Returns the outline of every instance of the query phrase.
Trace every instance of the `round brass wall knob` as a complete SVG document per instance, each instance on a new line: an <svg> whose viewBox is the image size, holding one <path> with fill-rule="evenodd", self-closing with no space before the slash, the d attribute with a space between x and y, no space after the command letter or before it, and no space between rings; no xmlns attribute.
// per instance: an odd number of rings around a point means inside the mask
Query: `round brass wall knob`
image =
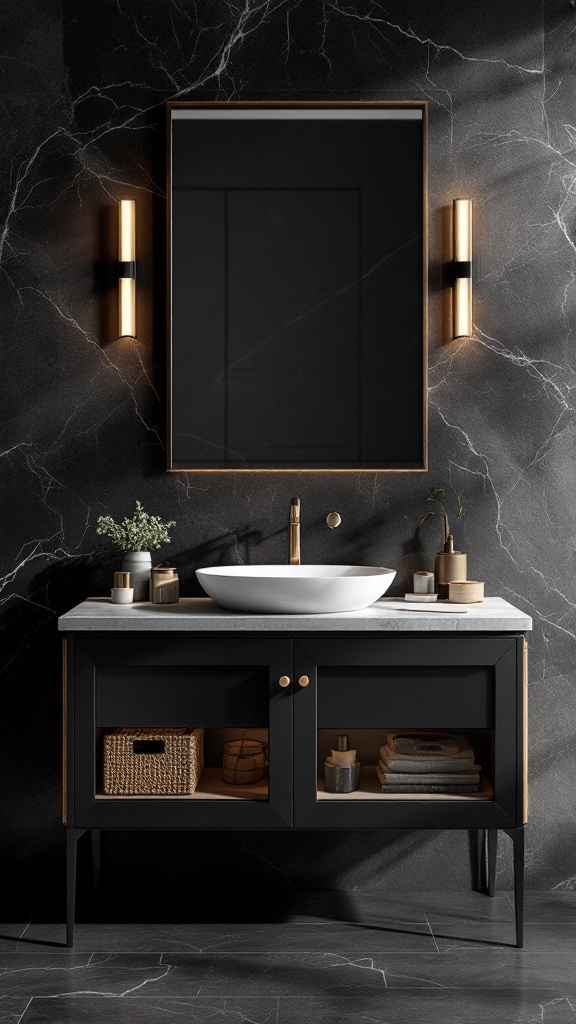
<svg viewBox="0 0 576 1024"><path fill-rule="evenodd" d="M290 677L284 675L279 678L279 685L284 688L289 686L290 684Z"/></svg>
<svg viewBox="0 0 576 1024"><path fill-rule="evenodd" d="M334 529L338 527L341 523L341 516L336 512L330 512L326 518L326 522L330 529Z"/></svg>
<svg viewBox="0 0 576 1024"><path fill-rule="evenodd" d="M308 686L310 681L308 676L307 675L303 675L301 676L300 676L298 681L300 686L304 687Z"/></svg>

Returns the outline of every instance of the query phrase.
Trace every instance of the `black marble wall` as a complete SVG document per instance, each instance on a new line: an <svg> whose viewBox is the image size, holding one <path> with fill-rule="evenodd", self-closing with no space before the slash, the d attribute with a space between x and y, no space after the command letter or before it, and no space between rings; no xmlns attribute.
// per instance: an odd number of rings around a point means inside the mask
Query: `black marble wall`
<svg viewBox="0 0 576 1024"><path fill-rule="evenodd" d="M570 0L483 3L349 2L138 0L7 0L2 6L1 86L0 311L4 355L2 382L2 608L4 619L1 715L2 855L17 913L49 893L60 899L63 855L60 815L60 674L56 615L90 593L106 593L115 562L93 531L99 513L124 514L138 497L152 510L177 520L172 551L184 579L183 593L196 593L193 568L216 561L280 561L285 558L288 502L292 492L303 496L303 558L394 565L401 593L413 570L432 558L440 534L435 525L415 526L429 487L449 483L464 494L466 512L457 538L469 555L470 574L535 616L531 654L531 824L528 835L528 885L571 889L576 885L575 498L574 396L576 387L576 135L574 74L576 13ZM164 216L166 99L197 98L425 98L430 104L430 469L429 475L165 474L164 469ZM109 837L108 857L122 886L135 889L149 876L160 893L191 891L197 878L251 886L466 887L471 880L468 840L464 834L257 835ZM476 291L474 339L445 344L441 264L445 255L444 209L457 194L475 198L476 245L482 261ZM142 263L139 342L114 339L114 319L102 270L115 199L138 198ZM343 526L330 533L323 520L330 510L340 511ZM502 843L501 880L509 884L508 849Z"/></svg>

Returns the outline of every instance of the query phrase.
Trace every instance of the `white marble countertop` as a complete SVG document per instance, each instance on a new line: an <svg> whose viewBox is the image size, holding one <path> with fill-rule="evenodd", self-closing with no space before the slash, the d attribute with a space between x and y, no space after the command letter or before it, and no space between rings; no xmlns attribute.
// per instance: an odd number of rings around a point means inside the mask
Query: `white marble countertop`
<svg viewBox="0 0 576 1024"><path fill-rule="evenodd" d="M109 598L89 598L59 618L59 631L94 631L111 632L134 631L164 632L168 631L213 632L236 631L264 632L285 631L299 632L356 631L523 632L532 629L532 618L500 597L487 597L482 604L470 605L467 612L449 614L435 610L434 605L422 605L422 611L403 610L403 600L383 598L362 611L310 615L252 614L229 611L221 608L208 598L182 598L178 604L161 606L145 602L128 605L113 605Z"/></svg>

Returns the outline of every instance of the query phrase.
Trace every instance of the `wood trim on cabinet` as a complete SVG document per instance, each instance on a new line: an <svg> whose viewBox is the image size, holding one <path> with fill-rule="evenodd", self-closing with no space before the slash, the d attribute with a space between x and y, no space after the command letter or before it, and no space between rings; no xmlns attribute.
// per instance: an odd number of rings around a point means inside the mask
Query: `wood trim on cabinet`
<svg viewBox="0 0 576 1024"><path fill-rule="evenodd" d="M528 791L528 642L525 636L523 642L522 674L523 678L522 700L523 728L523 771L522 775L523 779L523 807L522 824L528 823L529 798Z"/></svg>
<svg viewBox="0 0 576 1024"><path fill-rule="evenodd" d="M65 636L62 641L62 824L67 825L67 772L68 768L67 759L68 732L67 727L68 693L68 641Z"/></svg>

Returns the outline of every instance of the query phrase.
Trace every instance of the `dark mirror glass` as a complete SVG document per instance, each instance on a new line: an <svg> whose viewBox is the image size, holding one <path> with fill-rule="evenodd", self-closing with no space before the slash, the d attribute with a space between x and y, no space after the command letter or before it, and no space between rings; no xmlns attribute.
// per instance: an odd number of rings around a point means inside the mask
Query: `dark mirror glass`
<svg viewBox="0 0 576 1024"><path fill-rule="evenodd" d="M384 103L368 105L173 104L169 108L171 137L169 250L171 291L170 396L170 469L425 469L426 459L426 230L425 105Z"/></svg>

